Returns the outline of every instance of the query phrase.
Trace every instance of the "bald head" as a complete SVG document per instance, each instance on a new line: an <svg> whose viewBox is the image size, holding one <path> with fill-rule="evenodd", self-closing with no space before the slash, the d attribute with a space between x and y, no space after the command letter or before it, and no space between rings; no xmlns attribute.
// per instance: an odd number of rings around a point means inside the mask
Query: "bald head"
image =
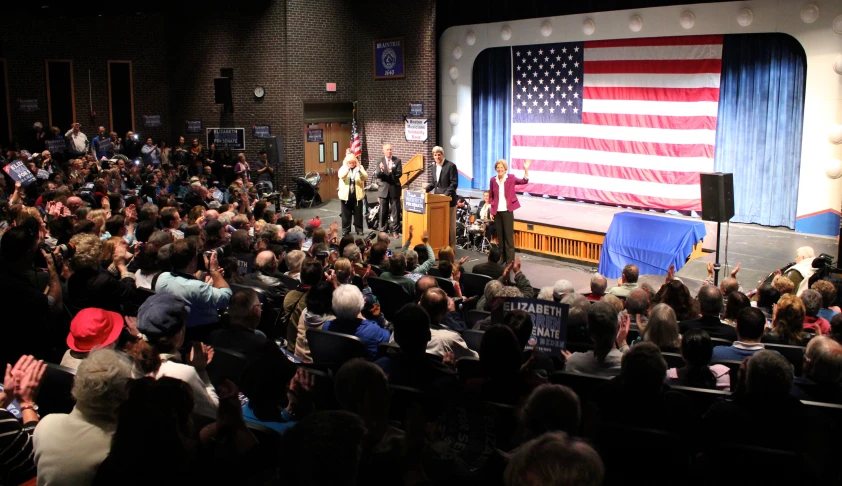
<svg viewBox="0 0 842 486"><path fill-rule="evenodd" d="M807 346L805 354L805 360L804 375L808 378L818 383L832 383L838 386L842 378L842 345L830 338L825 336L817 336L810 340Z"/></svg>
<svg viewBox="0 0 842 486"><path fill-rule="evenodd" d="M218 220L220 216L218 211L214 210L207 210L204 214L204 219L206 223L209 222Z"/></svg>
<svg viewBox="0 0 842 486"><path fill-rule="evenodd" d="M723 295L727 296L734 292L738 292L740 287L739 283L737 279L732 277L725 277L720 284L720 290Z"/></svg>
<svg viewBox="0 0 842 486"><path fill-rule="evenodd" d="M78 209L83 206L83 202L81 198L76 196L72 196L67 199L67 206L73 214Z"/></svg>
<svg viewBox="0 0 842 486"><path fill-rule="evenodd" d="M263 251L258 253L255 259L255 265L256 269L271 276L276 271L277 267L277 261L273 252L269 251Z"/></svg>
<svg viewBox="0 0 842 486"><path fill-rule="evenodd" d="M419 279L416 283L416 297L420 300L421 296L429 289L434 288L438 288L438 284L435 278L429 275L425 275Z"/></svg>
<svg viewBox="0 0 842 486"><path fill-rule="evenodd" d="M441 289L437 288L433 288L427 290L421 297L419 304L429 314L431 324L439 324L446 314L448 306L448 295Z"/></svg>

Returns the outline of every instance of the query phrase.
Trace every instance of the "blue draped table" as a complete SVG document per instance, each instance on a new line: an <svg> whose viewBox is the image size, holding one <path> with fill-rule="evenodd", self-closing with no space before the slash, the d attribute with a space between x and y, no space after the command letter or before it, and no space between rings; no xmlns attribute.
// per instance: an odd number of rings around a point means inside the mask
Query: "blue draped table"
<svg viewBox="0 0 842 486"><path fill-rule="evenodd" d="M623 267L628 264L638 265L640 275L650 274L659 275L666 274L671 264L675 266L676 272L683 267L687 258L693 251L693 246L706 236L706 230L703 222L630 212L615 213L602 247L599 266L599 273L608 278L617 278L621 276Z"/></svg>

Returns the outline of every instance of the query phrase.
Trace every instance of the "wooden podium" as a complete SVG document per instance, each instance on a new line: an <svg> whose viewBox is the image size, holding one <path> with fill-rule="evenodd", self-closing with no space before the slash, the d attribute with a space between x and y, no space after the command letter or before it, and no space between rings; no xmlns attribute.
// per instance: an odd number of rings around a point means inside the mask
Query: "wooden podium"
<svg viewBox="0 0 842 486"><path fill-rule="evenodd" d="M402 233L405 237L409 237L409 226L413 226L414 230L410 248L422 243L423 232L427 230L429 237L429 243L438 258L439 249L449 245L450 237L450 196L428 193L423 193L422 204L414 204L416 210L423 207L423 214L407 209L406 189L402 193L403 220Z"/></svg>

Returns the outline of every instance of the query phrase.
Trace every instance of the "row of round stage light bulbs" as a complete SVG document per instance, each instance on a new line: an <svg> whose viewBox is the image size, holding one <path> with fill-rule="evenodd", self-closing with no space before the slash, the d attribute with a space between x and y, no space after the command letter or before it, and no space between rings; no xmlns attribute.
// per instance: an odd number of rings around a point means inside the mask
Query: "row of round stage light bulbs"
<svg viewBox="0 0 842 486"><path fill-rule="evenodd" d="M804 23L810 24L818 20L820 12L818 6L814 4L808 4L801 9L800 16ZM753 11L747 6L738 11L736 21L741 27L747 27L753 23ZM683 28L689 30L695 26L695 14L690 10L680 13L679 22ZM834 144L842 144L842 124L836 124L831 127L828 136L829 141ZM842 162L836 160L825 170L828 176L834 178L842 177ZM634 14L629 18L629 29L633 32L640 32L643 27L643 20L640 15ZM587 18L582 25L583 33L588 36L592 35L597 29L593 19ZM842 36L842 14L834 18L832 25L833 31ZM541 36L548 37L552 34L552 24L546 20L540 26ZM512 28L504 24L500 34L502 39L508 41L512 36ZM842 75L842 53L835 58L833 69L837 74ZM470 47L476 43L476 34L470 29L466 35L465 41ZM452 51L452 57L458 61L462 56L462 49L457 44ZM459 73L457 66L450 66L449 75L454 82L458 77ZM449 117L451 125L456 126L459 120L459 114L454 112ZM458 148L459 142L455 135L451 137L450 143L453 148Z"/></svg>

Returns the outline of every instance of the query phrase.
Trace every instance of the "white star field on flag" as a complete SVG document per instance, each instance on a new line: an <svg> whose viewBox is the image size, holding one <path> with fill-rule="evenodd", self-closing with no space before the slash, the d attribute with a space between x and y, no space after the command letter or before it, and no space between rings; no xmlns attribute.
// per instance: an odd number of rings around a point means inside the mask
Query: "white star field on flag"
<svg viewBox="0 0 842 486"><path fill-rule="evenodd" d="M582 117L581 113L582 103L584 69L583 48L581 43L559 43L536 46L521 46L512 53L516 83L514 90L512 121L518 123L539 123L543 122L564 123L581 123ZM565 107L561 108L563 103L555 97L557 91L565 101ZM522 84L520 78L527 78L527 71L533 76ZM540 108L537 98L541 100L548 109ZM537 99L530 104L525 100L532 100L534 92ZM552 101L545 99L543 92L547 92L548 96ZM539 107L534 110L530 107Z"/></svg>

